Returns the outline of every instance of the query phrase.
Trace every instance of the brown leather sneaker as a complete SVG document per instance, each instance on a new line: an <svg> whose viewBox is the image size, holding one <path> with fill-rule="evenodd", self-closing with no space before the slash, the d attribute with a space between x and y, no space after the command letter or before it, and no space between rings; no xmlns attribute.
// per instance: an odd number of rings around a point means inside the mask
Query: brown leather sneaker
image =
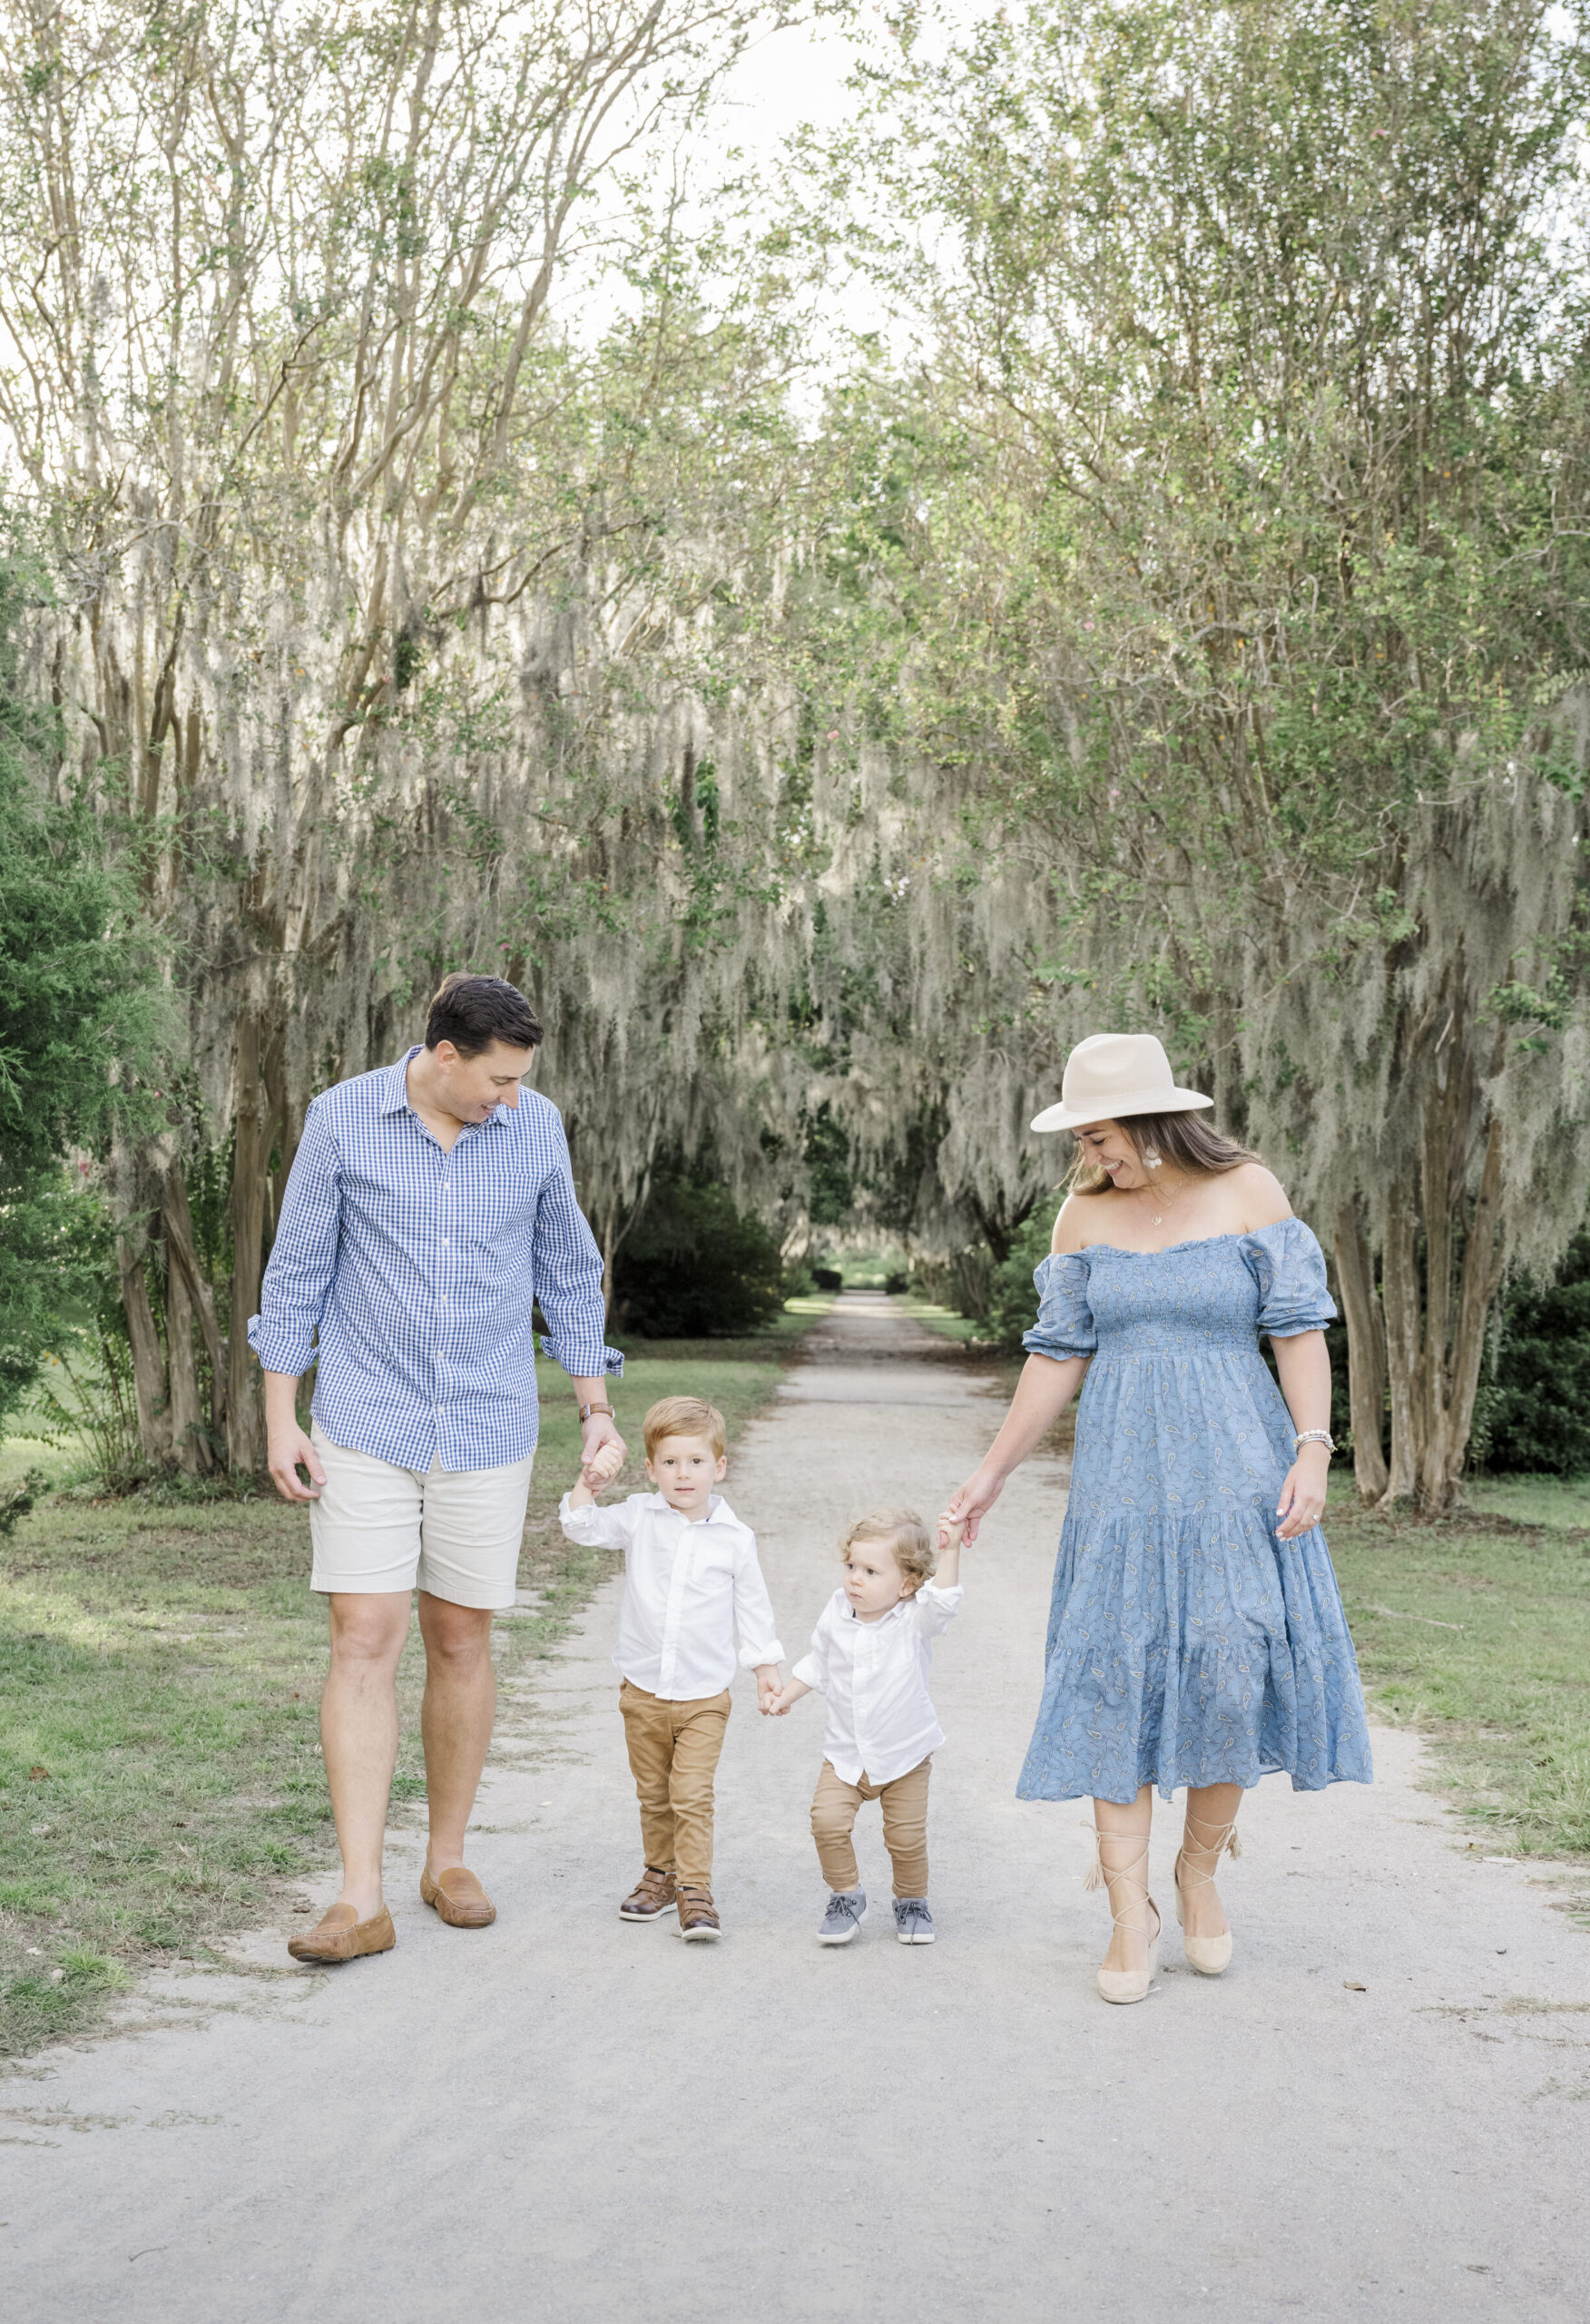
<svg viewBox="0 0 1590 2324"><path fill-rule="evenodd" d="M421 1870L420 1887L422 1901L435 1909L445 1924L460 1928L481 1928L491 1925L497 1915L478 1877L466 1866L456 1866L447 1867L433 1878L427 1867Z"/></svg>
<svg viewBox="0 0 1590 2324"><path fill-rule="evenodd" d="M289 1941L288 1951L297 1960L328 1965L392 1949L396 1944L395 1931L388 1910L384 1905L377 1915L361 1921L352 1905L335 1903L314 1929Z"/></svg>
<svg viewBox="0 0 1590 2324"><path fill-rule="evenodd" d="M620 1916L631 1922L650 1923L659 1920L677 1902L676 1875L647 1866L634 1888L619 1907Z"/></svg>
<svg viewBox="0 0 1590 2324"><path fill-rule="evenodd" d="M681 1886L677 1895L679 1933L685 1941L717 1941L721 1934L720 1919L710 1892L698 1888Z"/></svg>

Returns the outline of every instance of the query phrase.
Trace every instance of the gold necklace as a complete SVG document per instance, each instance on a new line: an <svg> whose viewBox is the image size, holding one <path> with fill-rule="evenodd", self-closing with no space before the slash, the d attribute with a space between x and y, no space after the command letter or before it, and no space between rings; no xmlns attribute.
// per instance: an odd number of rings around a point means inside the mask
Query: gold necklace
<svg viewBox="0 0 1590 2324"><path fill-rule="evenodd" d="M1164 1213L1179 1197L1185 1189L1185 1181L1178 1184L1173 1192L1163 1197L1163 1208L1158 1211L1150 1210L1151 1222L1157 1226L1163 1223ZM1153 1195L1147 1185L1141 1188L1133 1188L1130 1192L1148 1194L1152 1205Z"/></svg>

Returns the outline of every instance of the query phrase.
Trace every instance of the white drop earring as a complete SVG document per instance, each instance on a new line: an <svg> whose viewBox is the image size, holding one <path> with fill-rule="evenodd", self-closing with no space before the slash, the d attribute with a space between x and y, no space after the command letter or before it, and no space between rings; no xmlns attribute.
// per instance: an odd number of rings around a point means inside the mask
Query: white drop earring
<svg viewBox="0 0 1590 2324"><path fill-rule="evenodd" d="M1158 1170L1162 1166L1162 1157L1155 1149L1146 1149L1141 1157L1145 1168L1151 1171Z"/></svg>

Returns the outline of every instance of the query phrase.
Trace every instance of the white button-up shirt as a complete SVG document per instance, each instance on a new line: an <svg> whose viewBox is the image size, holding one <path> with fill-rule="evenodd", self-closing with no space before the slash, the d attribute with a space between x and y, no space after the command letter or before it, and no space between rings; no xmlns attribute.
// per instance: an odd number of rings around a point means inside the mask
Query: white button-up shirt
<svg viewBox="0 0 1590 2324"><path fill-rule="evenodd" d="M856 1784L864 1773L874 1785L888 1783L916 1768L945 1741L928 1692L933 1643L957 1613L963 1593L960 1584L942 1589L928 1581L876 1621L864 1621L852 1610L842 1588L835 1592L815 1628L810 1652L794 1667L793 1677L826 1697L828 1710L823 1753L843 1782Z"/></svg>
<svg viewBox="0 0 1590 2324"><path fill-rule="evenodd" d="M625 1558L625 1582L613 1662L633 1685L665 1700L698 1700L729 1687L736 1668L735 1640L738 1631L740 1664L749 1669L782 1660L770 1600L759 1562L754 1534L715 1493L703 1518L692 1521L672 1508L661 1493L632 1494L620 1505L571 1507L566 1494L559 1510L564 1534L577 1544L621 1549Z"/></svg>

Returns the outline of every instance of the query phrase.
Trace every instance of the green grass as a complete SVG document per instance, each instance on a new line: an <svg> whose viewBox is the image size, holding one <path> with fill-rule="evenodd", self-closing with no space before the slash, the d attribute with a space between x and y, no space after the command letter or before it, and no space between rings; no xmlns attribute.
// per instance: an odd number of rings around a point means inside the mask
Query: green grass
<svg viewBox="0 0 1590 2324"><path fill-rule="evenodd" d="M215 1959L228 1935L266 1915L284 1888L329 1861L334 1843L318 1739L318 1700L325 1658L325 1607L310 1591L308 1518L270 1496L165 1485L114 1500L97 1495L74 1449L11 1439L0 1454L0 1487L39 1467L60 1487L0 1542L0 2057L93 2028L113 1996L154 1963ZM542 1593L535 1610L496 1624L493 1646L502 1679L548 1655L613 1560L564 1542L555 1505L577 1472L579 1433L566 1379L549 1365L542 1371L543 1425L519 1579ZM643 1488L640 1418L657 1395L702 1393L723 1409L732 1439L769 1401L809 1315L754 1343L671 1344L633 1357L612 1395L633 1456L621 1487ZM416 1723L423 1659L413 1635L398 1674L404 1732L394 1793L395 1819L421 1814L425 1786Z"/></svg>
<svg viewBox="0 0 1590 2324"><path fill-rule="evenodd" d="M1433 1743L1442 1783L1466 1815L1518 1854L1590 1858L1590 1484L1509 1478L1471 1487L1471 1511L1440 1523L1378 1519L1332 1507L1326 1526L1363 1671L1379 1715L1422 1730Z"/></svg>
<svg viewBox="0 0 1590 2324"><path fill-rule="evenodd" d="M951 1308L937 1305L918 1295L908 1293L895 1295L895 1304L910 1317L947 1339L964 1344L989 1344L983 1325Z"/></svg>

